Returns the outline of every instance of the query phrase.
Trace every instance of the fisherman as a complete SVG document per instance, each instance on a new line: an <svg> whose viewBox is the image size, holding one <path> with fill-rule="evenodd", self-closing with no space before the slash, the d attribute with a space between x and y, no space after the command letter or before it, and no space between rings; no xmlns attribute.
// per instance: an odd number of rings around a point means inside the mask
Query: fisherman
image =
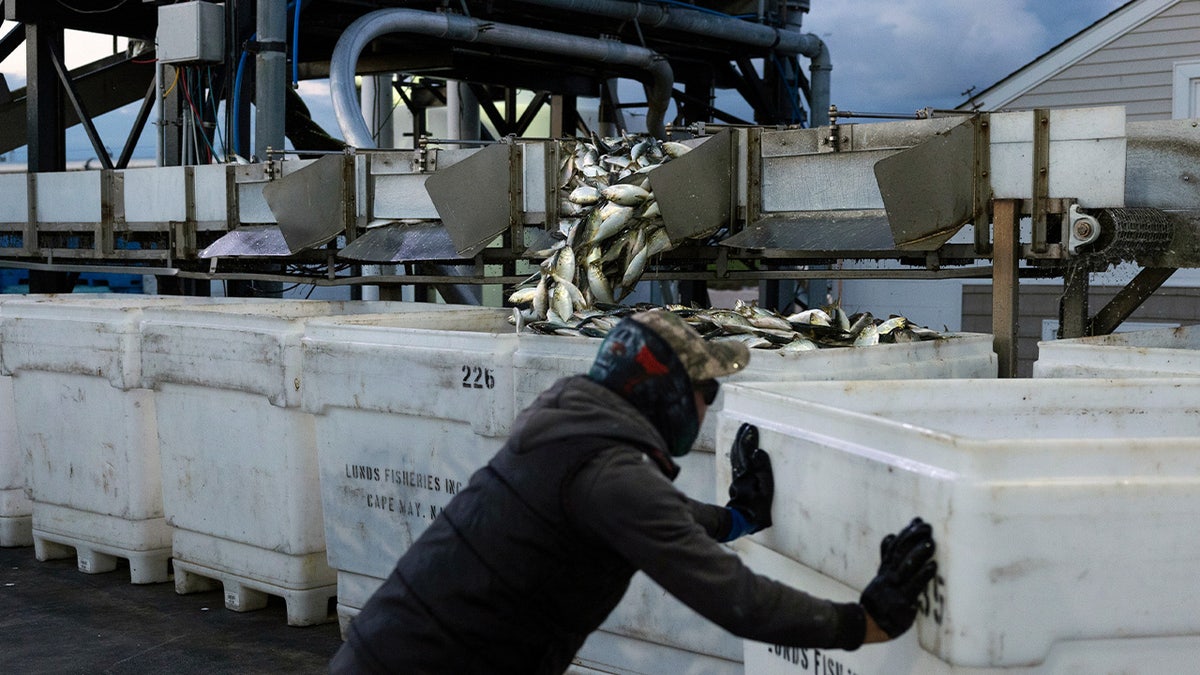
<svg viewBox="0 0 1200 675"><path fill-rule="evenodd" d="M638 569L698 613L740 637L786 646L854 650L864 643L884 641L904 633L916 619L918 596L936 571L931 526L916 519L899 534L884 538L879 572L856 603L839 603L814 597L750 571L723 543L770 526L774 483L769 457L758 445L756 427L742 425L730 453L734 477L726 507L692 501L671 484L679 470L672 457L687 454L718 389L717 378L738 372L749 362L749 350L739 343L707 341L676 315L666 310L649 310L624 318L606 337L588 374L560 379L517 417L509 440L397 562L395 569L349 626L346 641L329 664L332 673L502 674L562 673L580 647L620 600Z"/></svg>

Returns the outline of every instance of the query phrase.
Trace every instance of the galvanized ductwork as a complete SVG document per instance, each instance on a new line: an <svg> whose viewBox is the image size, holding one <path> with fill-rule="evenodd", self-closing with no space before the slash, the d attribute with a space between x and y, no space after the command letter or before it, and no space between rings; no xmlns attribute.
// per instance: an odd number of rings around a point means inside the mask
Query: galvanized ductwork
<svg viewBox="0 0 1200 675"><path fill-rule="evenodd" d="M352 23L339 39L330 61L330 83L335 114L347 143L356 147L374 147L372 137L359 108L354 82L357 60L363 49L375 38L391 33L414 33L455 41L517 48L642 70L645 74L642 80L646 89L648 108L646 120L648 132L660 138L665 138L664 120L674 84L673 74L666 60L651 50L614 41L587 38L548 31L484 21L467 17L406 9L384 9L364 15Z"/></svg>
<svg viewBox="0 0 1200 675"><path fill-rule="evenodd" d="M832 65L828 48L820 38L813 34L799 33L799 21L790 21L787 29L706 13L685 8L674 8L649 2L631 2L619 0L518 0L524 3L584 14L634 21L644 26L674 30L776 51L785 54L797 54L811 59L810 71L812 126L823 126L829 123L828 114ZM799 4L800 9L806 9L808 2Z"/></svg>

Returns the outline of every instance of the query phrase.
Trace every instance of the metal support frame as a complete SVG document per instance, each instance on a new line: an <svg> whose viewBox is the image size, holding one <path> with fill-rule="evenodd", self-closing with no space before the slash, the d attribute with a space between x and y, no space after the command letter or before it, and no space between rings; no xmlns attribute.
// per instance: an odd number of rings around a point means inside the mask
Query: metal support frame
<svg viewBox="0 0 1200 675"><path fill-rule="evenodd" d="M168 75L175 76L175 66L160 65L161 71L160 79L164 90L160 104L161 115L159 119L160 149L160 164L167 166L176 166L184 164L183 151L183 130L182 115L183 97L179 85L172 87L167 83L172 79Z"/></svg>
<svg viewBox="0 0 1200 675"><path fill-rule="evenodd" d="M137 141L141 134L150 115L153 111L157 89L157 83L151 82L121 152L115 165L117 169L127 168L136 147Z"/></svg>
<svg viewBox="0 0 1200 675"><path fill-rule="evenodd" d="M0 61L6 59L25 40L25 33L23 25L17 25L0 39Z"/></svg>
<svg viewBox="0 0 1200 675"><path fill-rule="evenodd" d="M577 100L575 96L567 95L551 95L550 137L557 138L573 135L578 126Z"/></svg>
<svg viewBox="0 0 1200 675"><path fill-rule="evenodd" d="M62 89L74 109L101 164L103 169L113 169L112 159L104 145L102 140L84 103L75 88L72 80L64 65L62 58L62 52L51 50L48 54L49 60L61 83Z"/></svg>
<svg viewBox="0 0 1200 675"><path fill-rule="evenodd" d="M1034 253L1045 253L1048 247L1047 238L1047 221L1049 186L1050 142L1050 113L1048 109L1039 108L1034 110L1032 181L1033 198L1031 203L1032 231L1032 249Z"/></svg>
<svg viewBox="0 0 1200 675"><path fill-rule="evenodd" d="M1105 335L1111 333L1125 320L1175 272L1175 268L1145 268L1132 280L1103 308L1090 320L1087 335Z"/></svg>
<svg viewBox="0 0 1200 675"><path fill-rule="evenodd" d="M1020 200L1004 199L993 201L994 225L992 324L994 350L998 357L998 377L1012 378L1017 376L1018 348L1017 344L1019 307L1018 295L1020 250L1019 224Z"/></svg>
<svg viewBox="0 0 1200 675"><path fill-rule="evenodd" d="M61 59L63 51L63 28L46 24L25 24L27 66L27 104L26 111L28 155L28 163L30 172L65 170L65 128L61 87L53 64L55 57Z"/></svg>
<svg viewBox="0 0 1200 675"><path fill-rule="evenodd" d="M1057 334L1058 339L1083 337L1089 334L1090 327L1088 320L1089 271L1087 263L1077 260L1070 260L1067 265L1064 276L1064 289L1059 305L1059 328Z"/></svg>
<svg viewBox="0 0 1200 675"><path fill-rule="evenodd" d="M990 164L990 114L984 113L975 117L975 126L973 160L975 177L973 183L974 242L976 254L985 255L991 252L991 206L992 194Z"/></svg>

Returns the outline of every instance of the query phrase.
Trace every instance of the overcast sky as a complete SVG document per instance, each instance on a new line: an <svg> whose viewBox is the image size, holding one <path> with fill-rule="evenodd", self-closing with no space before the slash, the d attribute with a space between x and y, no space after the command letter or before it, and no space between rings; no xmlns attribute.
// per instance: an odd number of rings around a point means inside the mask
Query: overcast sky
<svg viewBox="0 0 1200 675"><path fill-rule="evenodd" d="M833 64L831 101L843 110L908 113L924 107L951 108L963 102L970 86L980 92L1125 3L1125 0L811 0L811 9L803 28L819 36L829 47Z"/></svg>
<svg viewBox="0 0 1200 675"><path fill-rule="evenodd" d="M842 110L908 114L922 107L952 108L965 100L964 92L972 86L981 91L1123 4L1125 0L811 0L811 9L802 28L821 37L828 44L833 64L831 101ZM67 36L67 61L70 68L112 52L111 37L72 33ZM319 122L332 124L327 88L315 82L301 88ZM20 49L0 64L11 89L24 85L24 52ZM118 144L129 127L120 121L132 118L137 107L111 114L114 131L102 130L102 135ZM80 132L68 141L72 154L91 152ZM140 147L153 149L152 135L144 134ZM7 32L14 24L5 21L0 31Z"/></svg>

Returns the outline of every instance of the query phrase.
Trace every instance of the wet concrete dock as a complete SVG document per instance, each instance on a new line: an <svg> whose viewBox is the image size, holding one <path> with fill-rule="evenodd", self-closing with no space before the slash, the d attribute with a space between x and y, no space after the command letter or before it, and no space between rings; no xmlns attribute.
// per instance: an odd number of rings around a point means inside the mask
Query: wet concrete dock
<svg viewBox="0 0 1200 675"><path fill-rule="evenodd" d="M0 673L110 673L301 674L326 672L326 663L341 643L337 622L309 627L288 627L283 599L273 598L265 609L240 613L225 609L221 590L177 596L172 583L131 585L127 564L119 565L113 573L87 574L77 571L75 558L37 562L33 548L0 548Z"/></svg>

